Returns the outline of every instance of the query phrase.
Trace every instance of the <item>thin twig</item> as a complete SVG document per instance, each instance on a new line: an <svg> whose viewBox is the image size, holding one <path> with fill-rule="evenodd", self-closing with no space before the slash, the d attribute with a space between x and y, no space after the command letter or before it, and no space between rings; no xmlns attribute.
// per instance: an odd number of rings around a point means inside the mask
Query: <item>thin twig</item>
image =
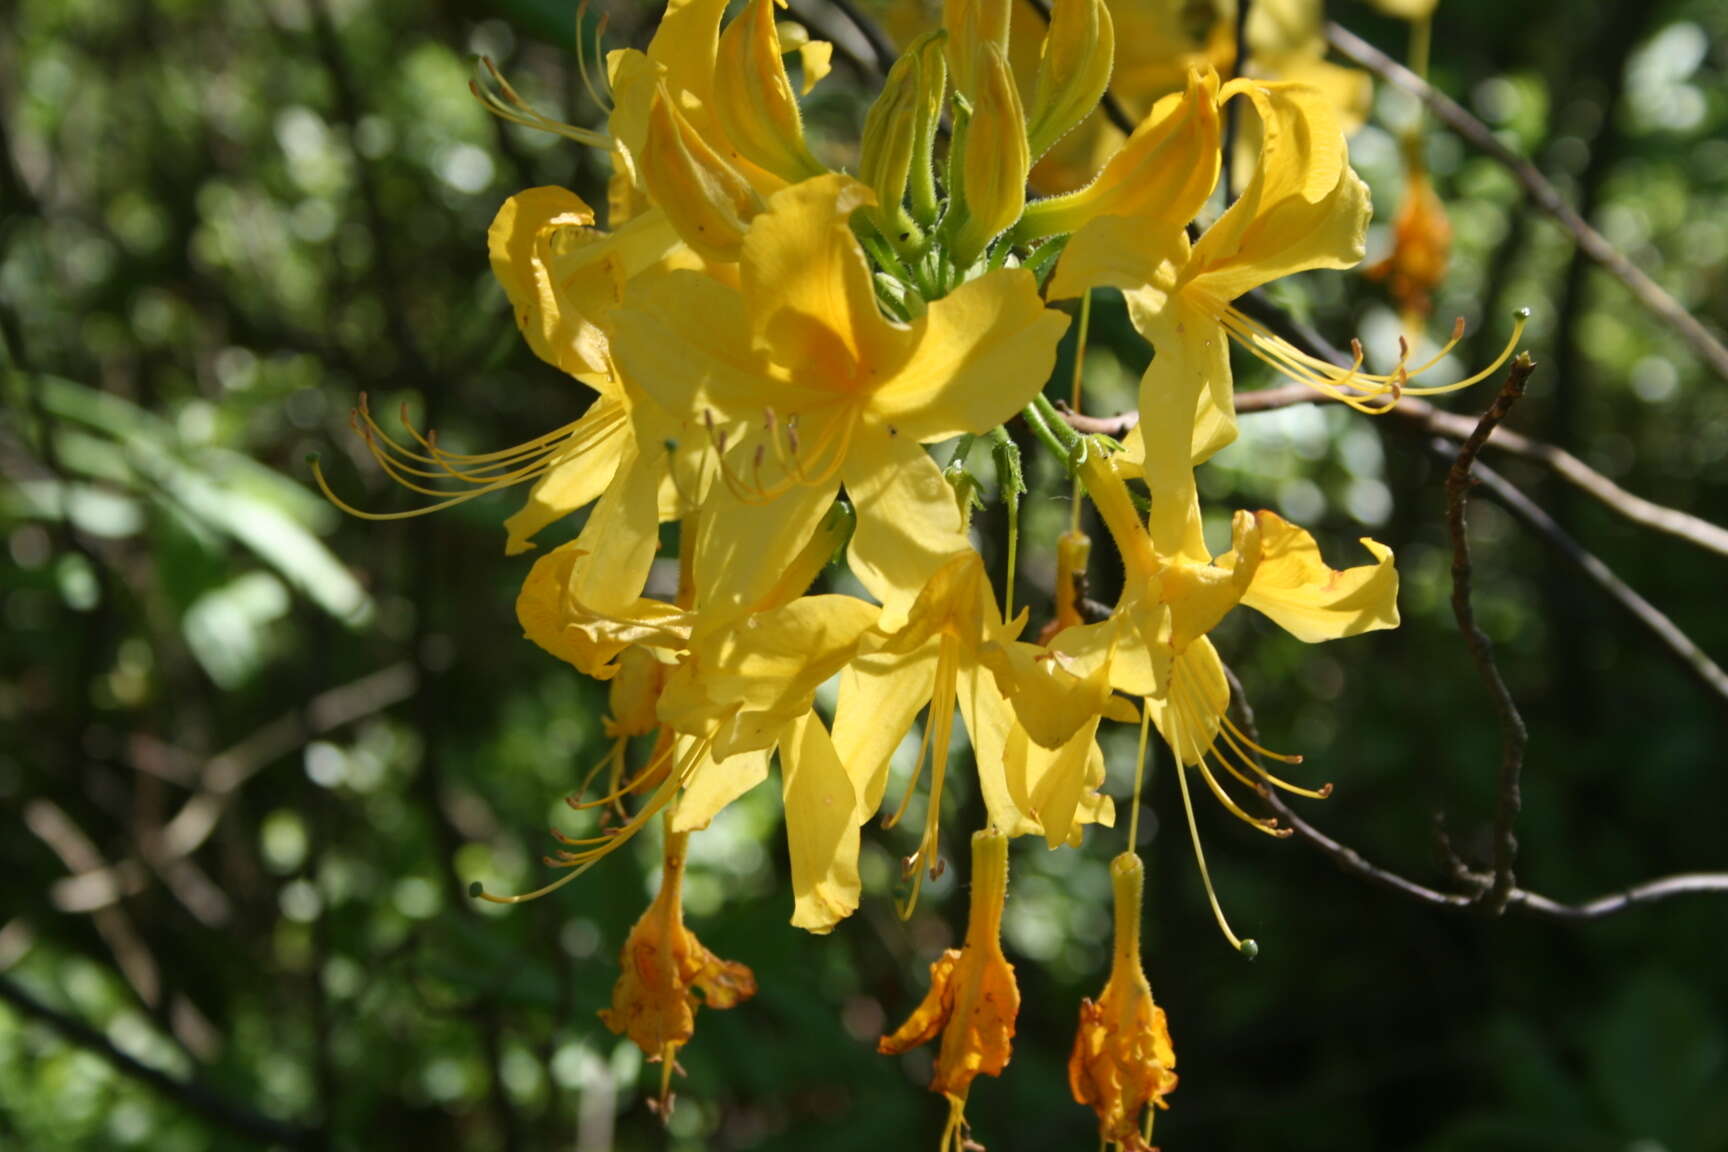
<svg viewBox="0 0 1728 1152"><path fill-rule="evenodd" d="M1646 309L1679 332L1696 353L1723 379L1728 379L1728 346L1588 223L1529 160L1514 153L1488 127L1461 106L1366 41L1336 23L1328 23L1328 41L1339 53L1417 98L1440 120L1466 141L1507 168L1532 202L1572 234L1580 249L1600 266L1618 278Z"/></svg>
<svg viewBox="0 0 1728 1152"><path fill-rule="evenodd" d="M1669 618L1635 591L1606 564L1568 535L1548 513L1507 480L1480 464L1475 474L1484 491L1526 528L1538 536L1579 569L1623 609L1645 626L1684 668L1721 699L1728 703L1728 674Z"/></svg>
<svg viewBox="0 0 1728 1152"><path fill-rule="evenodd" d="M1513 362L1500 393L1457 452L1446 481L1448 527L1452 544L1452 604L1456 620L1480 675L1491 694L1502 732L1495 824L1494 880L1482 898L1485 907L1495 915L1503 911L1515 885L1514 867L1517 847L1515 824L1521 805L1520 774L1529 733L1494 659L1492 643L1476 622L1471 598L1472 568L1467 529L1467 503L1472 484L1471 469L1476 457L1496 427L1523 395L1535 363L1523 352Z"/></svg>
<svg viewBox="0 0 1728 1152"><path fill-rule="evenodd" d="M1565 903L1515 886L1508 895L1504 908L1544 919L1579 921L1601 919L1633 907L1691 894L1728 894L1728 873L1694 872L1661 877L1579 903ZM1434 907L1465 912L1480 907L1479 891L1489 883L1485 877L1468 893L1453 893L1434 889L1372 863L1355 850L1325 834L1296 813L1275 790L1268 787L1260 791L1261 798L1283 823L1293 830L1295 838L1314 847L1344 871L1389 892ZM1232 707L1244 732L1258 744L1260 738L1252 709L1234 670L1225 665L1225 674L1231 687Z"/></svg>
<svg viewBox="0 0 1728 1152"><path fill-rule="evenodd" d="M1085 435L1102 435L1120 439L1139 423L1139 414L1137 408L1109 417L1095 417L1073 410L1065 401L1058 399L1053 402L1056 409L1070 427Z"/></svg>

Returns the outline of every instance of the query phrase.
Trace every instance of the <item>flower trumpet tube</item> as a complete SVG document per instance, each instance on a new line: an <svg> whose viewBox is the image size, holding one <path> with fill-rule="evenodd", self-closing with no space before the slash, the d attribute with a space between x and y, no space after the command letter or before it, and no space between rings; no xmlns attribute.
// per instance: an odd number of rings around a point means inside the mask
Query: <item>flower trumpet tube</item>
<svg viewBox="0 0 1728 1152"><path fill-rule="evenodd" d="M1008 837L992 828L973 833L970 913L963 948L946 950L931 966L931 986L924 999L900 1028L879 1040L878 1051L892 1056L941 1037L930 1090L946 1097L951 1110L942 1136L942 1152L959 1152L970 1145L964 1111L971 1083L979 1074L999 1076L1010 1060L1020 996L1013 968L1003 954L999 936L1008 880Z"/></svg>
<svg viewBox="0 0 1728 1152"><path fill-rule="evenodd" d="M1155 1110L1168 1107L1164 1098L1176 1087L1175 1056L1163 1009L1156 1004L1142 964L1140 942L1144 873L1142 860L1130 850L1115 857L1110 866L1114 905L1114 944L1110 974L1098 1001L1082 1000L1079 1024L1068 1066L1070 1088L1076 1102L1092 1109L1098 1117L1100 1142L1127 1152L1148 1152Z"/></svg>
<svg viewBox="0 0 1728 1152"><path fill-rule="evenodd" d="M658 1110L663 1118L669 1114L673 1099L670 1085L678 1050L694 1037L696 1013L701 1006L716 1010L733 1007L756 994L756 978L744 964L718 959L684 926L681 897L689 834L667 832L660 892L632 929L620 953L621 974L613 990L611 1008L600 1011L601 1020L612 1032L628 1036L651 1061L663 1064Z"/></svg>

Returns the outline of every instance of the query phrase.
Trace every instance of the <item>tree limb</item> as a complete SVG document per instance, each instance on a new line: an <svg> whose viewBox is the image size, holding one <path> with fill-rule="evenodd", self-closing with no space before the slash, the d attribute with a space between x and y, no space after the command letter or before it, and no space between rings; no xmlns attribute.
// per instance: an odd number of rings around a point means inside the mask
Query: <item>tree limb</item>
<svg viewBox="0 0 1728 1152"><path fill-rule="evenodd" d="M1476 622L1471 596L1472 566L1467 530L1467 503L1472 484L1471 469L1476 457L1494 430L1523 395L1534 365L1527 353L1518 355L1498 396L1458 450L1446 480L1447 520L1452 546L1452 603L1454 614L1480 676L1489 690L1503 731L1495 821L1494 880L1481 897L1485 907L1496 915L1503 911L1515 886L1514 866L1517 846L1515 824L1521 805L1520 775L1529 732L1495 662L1492 643Z"/></svg>

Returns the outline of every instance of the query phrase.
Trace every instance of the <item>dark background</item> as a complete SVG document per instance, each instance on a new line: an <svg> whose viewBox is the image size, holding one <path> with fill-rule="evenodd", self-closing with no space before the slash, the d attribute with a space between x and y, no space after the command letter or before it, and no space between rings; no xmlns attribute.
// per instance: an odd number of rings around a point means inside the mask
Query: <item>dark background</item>
<svg viewBox="0 0 1728 1152"><path fill-rule="evenodd" d="M955 867L904 925L893 915L890 878L913 833L866 830L866 906L828 939L793 931L776 795L764 785L695 840L688 917L711 949L754 967L762 993L737 1011L701 1014L669 1135L643 1104L658 1073L598 1024L624 934L653 889L650 836L550 899L510 910L475 904L465 886L522 891L546 880L547 823L573 828L561 801L603 750L604 693L521 638L512 603L530 559L502 556L505 493L423 520L370 525L338 514L311 491L304 456L320 451L339 491L365 508L406 509L345 425L358 392L391 422L400 404L470 451L517 443L573 418L588 393L529 354L486 267L484 228L507 194L561 182L602 204L603 162L573 145L494 122L465 91L473 53L487 53L544 109L588 123L563 2L9 0L0 6L0 308L6 402L0 421L0 972L0 1147L217 1149L296 1139L315 1147L866 1149L935 1143L944 1105L924 1090L930 1056L877 1057L872 1046L923 994L927 963L964 923ZM1728 1150L1728 898L1689 896L1583 924L1425 908L1343 875L1308 846L1268 841L1206 805L1199 815L1222 899L1262 957L1241 961L1214 930L1182 831L1174 780L1159 770L1149 786L1147 966L1176 1038L1181 1084L1157 1129L1165 1148L1704 1151ZM1203 474L1210 507L1272 506L1314 527L1337 564L1370 532L1399 552L1404 628L1311 649L1256 621L1232 620L1220 646L1245 679L1268 743L1307 755L1303 779L1339 785L1303 815L1376 861L1443 888L1435 817L1469 863L1488 860L1499 729L1451 617L1442 464L1397 423L1307 407L1243 418L1244 438ZM1581 900L1669 871L1728 868L1725 706L1621 611L1490 503L1473 511L1478 611L1530 726L1519 881L1556 899ZM1708 324L1728 325L1728 6L1714 0L1592 4L1444 0L1435 27L1433 78L1538 164L1605 234ZM1511 426L1561 444L1635 494L1728 519L1728 386L1520 197L1505 170L1435 129L1428 153L1457 236L1434 331L1461 313L1486 332L1461 363L1491 357L1514 306L1535 310L1526 343L1541 364ZM1063 1070L1081 996L1098 994L1108 953L1108 861L1122 834L1104 831L1076 852L1017 844L1005 942L1025 995L1012 1067L971 1094L975 1135L994 1150L1095 1146L1093 1118L1068 1098ZM1642 530L1491 448L1489 457L1711 654L1728 655L1727 558ZM1306 277L1275 294L1341 344L1356 332L1383 350L1398 331L1380 287L1345 273ZM1146 359L1117 302L1103 299L1088 364L1091 407L1119 411ZM1066 485L1045 460L1028 514L1019 601L1046 613L1050 541L1067 519ZM843 162L874 81L843 60L807 105L827 156ZM1387 220L1400 190L1395 132L1410 108L1384 92L1354 151ZM1330 14L1401 56L1404 28L1361 5L1337 3ZM619 3L609 44L644 44L653 10ZM1110 790L1126 795L1133 734L1114 733ZM948 822L950 852L979 810L962 785ZM168 1082L117 1070L102 1051L125 1052ZM1443 402L1472 415L1488 404L1489 385ZM1241 357L1239 387L1277 384Z"/></svg>

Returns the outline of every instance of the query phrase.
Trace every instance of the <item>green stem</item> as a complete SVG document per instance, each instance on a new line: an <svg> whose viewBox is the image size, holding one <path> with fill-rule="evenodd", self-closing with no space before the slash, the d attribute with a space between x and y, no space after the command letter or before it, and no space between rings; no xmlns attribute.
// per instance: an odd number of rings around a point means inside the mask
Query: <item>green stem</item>
<svg viewBox="0 0 1728 1152"><path fill-rule="evenodd" d="M1007 568L1004 597L1004 617L1013 619L1013 609L1019 527L1018 520L1020 496L1026 492L1019 448L1009 435L1004 427L999 425L989 433L992 443L992 454L997 474L998 486L1008 510Z"/></svg>

